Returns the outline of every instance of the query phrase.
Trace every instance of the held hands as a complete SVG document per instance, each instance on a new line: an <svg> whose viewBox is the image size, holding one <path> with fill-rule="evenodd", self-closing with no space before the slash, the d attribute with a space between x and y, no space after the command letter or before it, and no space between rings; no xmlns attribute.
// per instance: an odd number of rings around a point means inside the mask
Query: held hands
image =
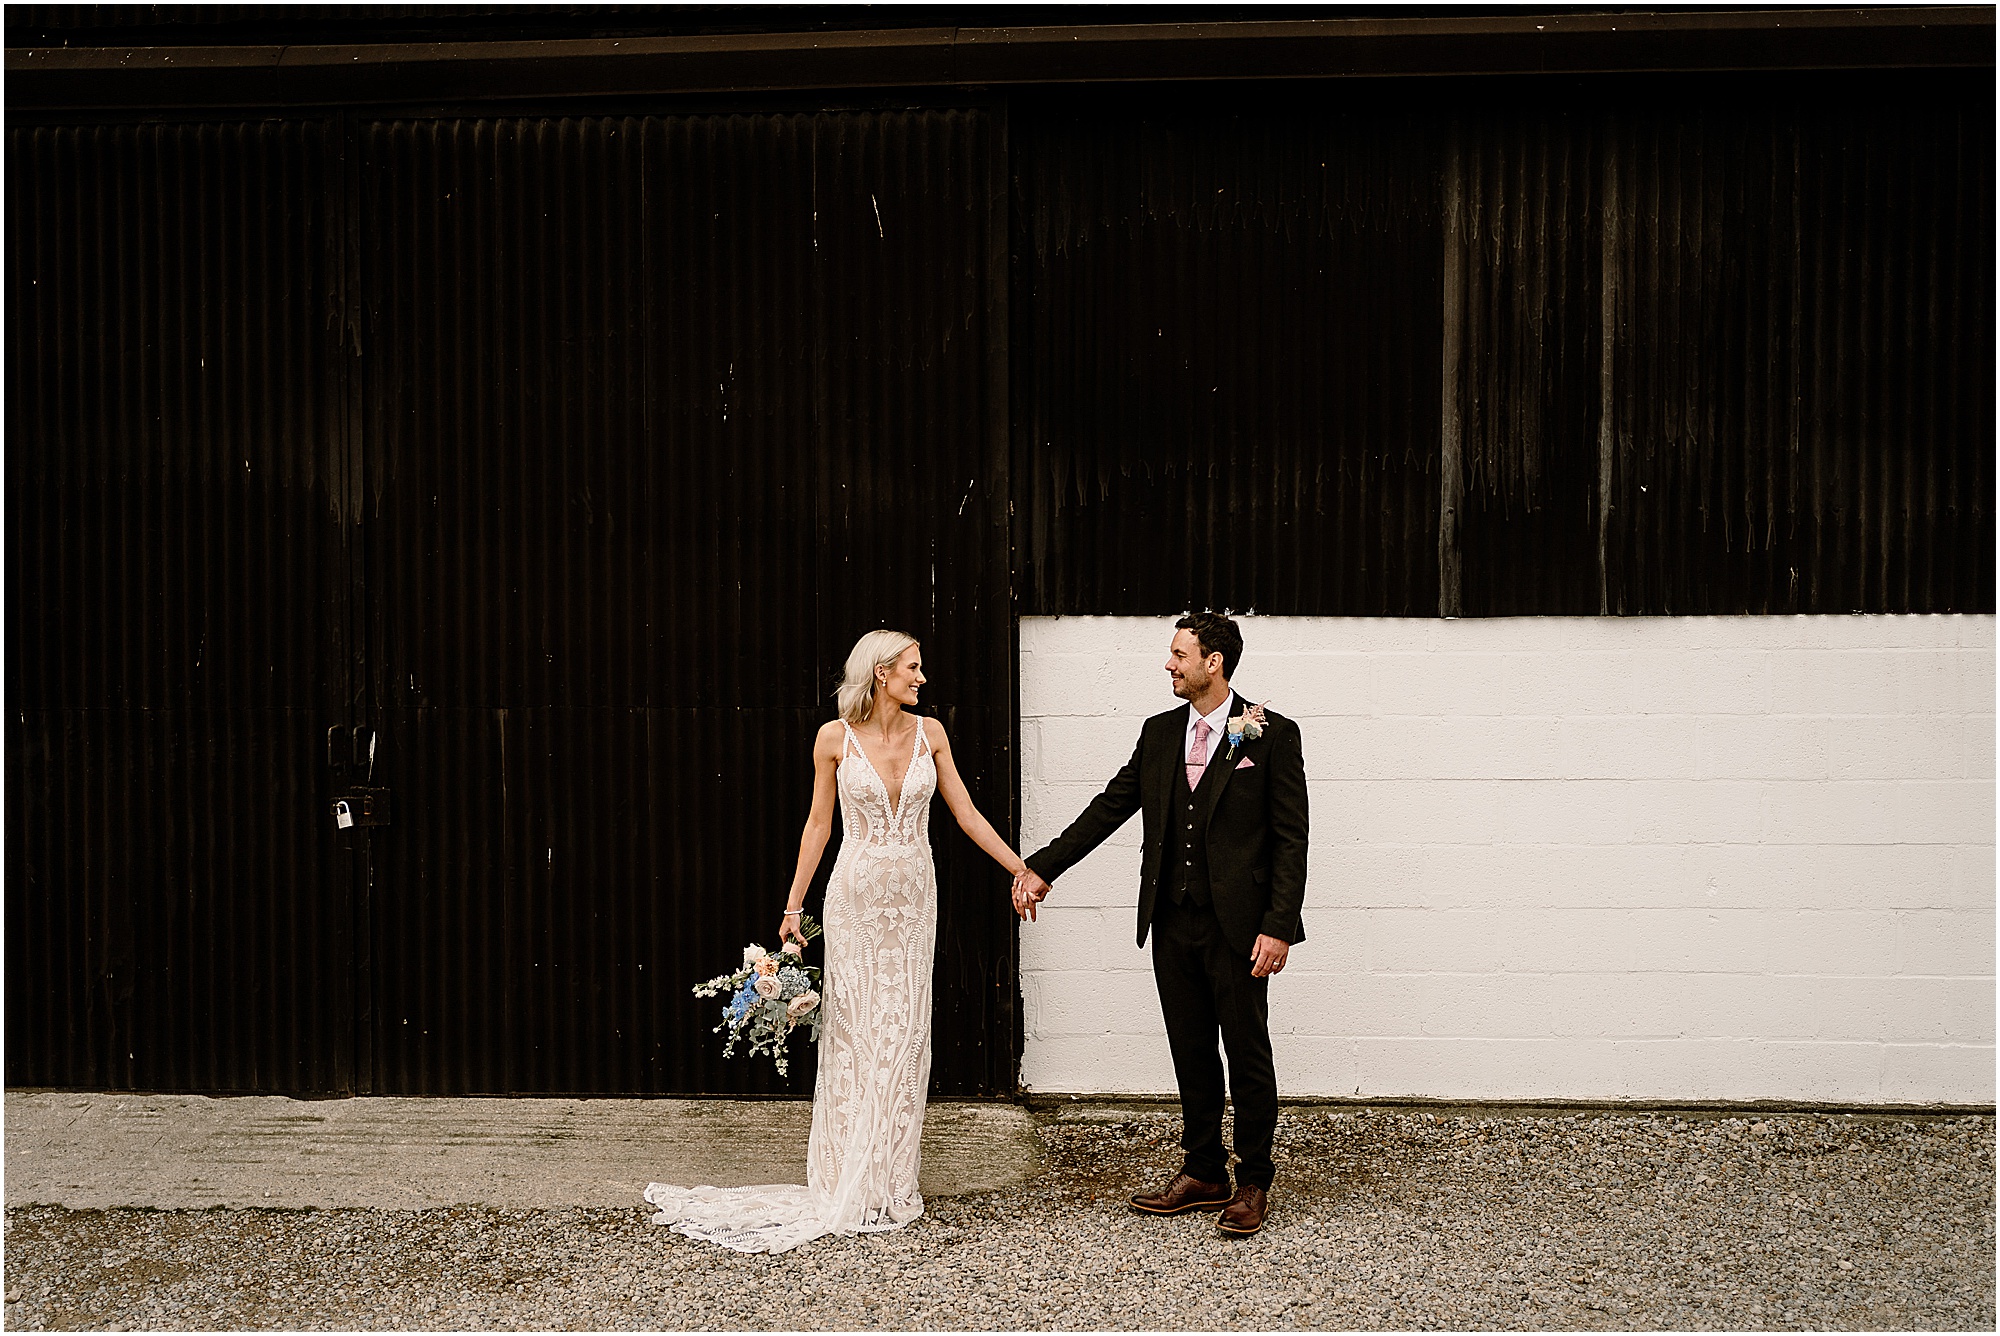
<svg viewBox="0 0 2000 1336"><path fill-rule="evenodd" d="M1052 890L1052 886L1031 869L1025 868L1015 876L1012 895L1015 912L1024 921L1035 921L1037 905Z"/></svg>
<svg viewBox="0 0 2000 1336"><path fill-rule="evenodd" d="M1251 955L1252 977L1263 978L1281 972L1287 960L1289 944L1271 936L1260 934L1255 941Z"/></svg>
<svg viewBox="0 0 2000 1336"><path fill-rule="evenodd" d="M1016 913L1025 921L1035 921L1037 906L1054 888L1030 868L1024 868L1014 879L1012 895ZM1288 959L1289 944L1278 938L1260 934L1255 941L1251 955L1252 975L1259 978L1268 977L1282 971Z"/></svg>

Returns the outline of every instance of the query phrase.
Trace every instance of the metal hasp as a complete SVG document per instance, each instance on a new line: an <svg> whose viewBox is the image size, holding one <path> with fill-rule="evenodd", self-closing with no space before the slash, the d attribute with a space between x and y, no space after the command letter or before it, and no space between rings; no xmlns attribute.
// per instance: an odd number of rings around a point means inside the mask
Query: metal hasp
<svg viewBox="0 0 2000 1336"><path fill-rule="evenodd" d="M330 813L341 826L368 827L387 826L390 822L390 790L384 787L361 787L347 790L336 797L330 805ZM340 823L343 805L349 820Z"/></svg>

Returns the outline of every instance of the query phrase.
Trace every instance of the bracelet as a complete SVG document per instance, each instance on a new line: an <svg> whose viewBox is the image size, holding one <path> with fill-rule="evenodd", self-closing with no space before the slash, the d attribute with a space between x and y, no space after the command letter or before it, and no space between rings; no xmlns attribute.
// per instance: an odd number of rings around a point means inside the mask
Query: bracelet
<svg viewBox="0 0 2000 1336"><path fill-rule="evenodd" d="M783 917L797 916L802 914L803 908L784 911Z"/></svg>

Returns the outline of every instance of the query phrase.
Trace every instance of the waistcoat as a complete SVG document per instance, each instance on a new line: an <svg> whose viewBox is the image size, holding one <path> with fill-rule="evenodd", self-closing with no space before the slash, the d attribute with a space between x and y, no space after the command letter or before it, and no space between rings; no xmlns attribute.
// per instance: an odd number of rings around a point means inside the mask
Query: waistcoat
<svg viewBox="0 0 2000 1336"><path fill-rule="evenodd" d="M1210 903L1206 824L1203 816L1212 797L1213 786L1224 767L1229 748L1226 736L1219 744L1197 787L1190 791L1184 779L1184 764L1175 768L1170 803L1167 837L1163 851L1162 883L1165 893L1176 905L1190 902L1206 908Z"/></svg>

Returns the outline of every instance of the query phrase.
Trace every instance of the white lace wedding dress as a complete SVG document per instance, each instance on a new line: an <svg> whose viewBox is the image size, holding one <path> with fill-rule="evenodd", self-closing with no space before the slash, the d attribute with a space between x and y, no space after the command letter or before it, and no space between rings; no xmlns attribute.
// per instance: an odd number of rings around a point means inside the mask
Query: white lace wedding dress
<svg viewBox="0 0 2000 1336"><path fill-rule="evenodd" d="M829 883L824 904L823 1008L806 1184L728 1188L649 1185L644 1198L661 1209L651 1220L683 1234L744 1252L783 1252L823 1235L897 1229L923 1213L918 1184L921 1132L929 1077L933 963L937 916L936 880L928 835L928 815L937 772L920 722L896 803L844 721L844 742L836 774L845 834Z"/></svg>

